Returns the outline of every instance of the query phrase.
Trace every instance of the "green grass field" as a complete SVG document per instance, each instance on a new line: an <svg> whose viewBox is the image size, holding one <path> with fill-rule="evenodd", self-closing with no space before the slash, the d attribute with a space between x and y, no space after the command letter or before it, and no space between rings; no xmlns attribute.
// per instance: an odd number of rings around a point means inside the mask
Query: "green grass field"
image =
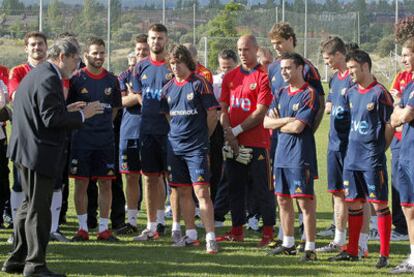
<svg viewBox="0 0 414 277"><path fill-rule="evenodd" d="M296 276L329 276L370 275L375 276L386 275L389 269L377 271L374 266L377 260L379 248L379 243L375 241L369 241L370 258L354 263L345 262L332 264L326 261L330 255L318 255L319 261L311 264L303 264L299 262L299 256L266 256L264 249L257 248L256 244L260 238L260 233L247 231L245 243L221 243L221 252L216 255L206 255L204 246L181 249L171 248L169 235L157 241L142 243L132 242L132 237L122 237L122 242L115 244L97 242L94 237L95 230L91 230L92 240L87 243L50 243L48 250L48 265L53 270L66 273L70 276L148 276L152 275L163 276ZM326 152L329 122L329 118L325 117L316 135L319 166L319 179L315 184L318 199L317 210L317 225L319 231L330 225L332 219L331 204L331 196L326 191ZM396 242L391 245L390 265L395 266L409 253L409 242ZM73 202L71 202L68 217L68 224L61 227L61 231L70 238L77 228ZM4 261L11 246L5 243L12 230L0 230L0 262ZM145 229L145 210L139 215L139 230ZM324 245L330 241L317 238L317 245ZM218 228L216 234L223 234L228 228ZM204 233L199 229L199 237L204 240ZM225 226L230 227L229 215ZM73 200L73 189L69 198ZM301 238L296 234L297 239Z"/></svg>

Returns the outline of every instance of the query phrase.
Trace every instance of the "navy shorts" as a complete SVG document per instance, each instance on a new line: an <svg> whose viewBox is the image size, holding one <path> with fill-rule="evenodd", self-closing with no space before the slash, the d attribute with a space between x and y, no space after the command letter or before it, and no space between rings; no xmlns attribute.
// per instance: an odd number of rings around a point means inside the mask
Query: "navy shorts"
<svg viewBox="0 0 414 277"><path fill-rule="evenodd" d="M399 163L398 170L398 190L400 197L401 206L414 206L414 170L413 163L409 161L403 161L405 162L400 161Z"/></svg>
<svg viewBox="0 0 414 277"><path fill-rule="evenodd" d="M383 168L378 168L373 170L368 171L364 171L344 170L344 181L345 197L347 202L364 201L368 198L368 202L379 203L388 203L388 182L387 173Z"/></svg>
<svg viewBox="0 0 414 277"><path fill-rule="evenodd" d="M344 191L343 170L345 154L345 151L332 151L328 150L327 157L327 165L328 187L328 192L334 193Z"/></svg>
<svg viewBox="0 0 414 277"><path fill-rule="evenodd" d="M119 169L120 173L125 174L140 174L141 170L141 166L139 150L139 139L120 139L119 154Z"/></svg>
<svg viewBox="0 0 414 277"><path fill-rule="evenodd" d="M167 168L167 155L166 151L167 143L167 135L141 135L140 140L140 148L139 146L141 164L142 170L142 174L147 176L150 175L159 175L165 172Z"/></svg>
<svg viewBox="0 0 414 277"><path fill-rule="evenodd" d="M298 198L309 198L313 199L314 195L314 177L311 172L310 168L279 168L275 167L274 170L275 194L279 196L285 197Z"/></svg>
<svg viewBox="0 0 414 277"><path fill-rule="evenodd" d="M209 185L210 178L208 158L208 153L201 152L179 155L174 154L172 150L169 149L168 154L168 177L169 185L173 187L178 187L198 185Z"/></svg>
<svg viewBox="0 0 414 277"><path fill-rule="evenodd" d="M111 179L111 180L116 178L115 174L114 153L115 148L97 149L73 149L72 147L71 152L69 166L69 173L71 178L78 179L90 179L94 180L103 179Z"/></svg>

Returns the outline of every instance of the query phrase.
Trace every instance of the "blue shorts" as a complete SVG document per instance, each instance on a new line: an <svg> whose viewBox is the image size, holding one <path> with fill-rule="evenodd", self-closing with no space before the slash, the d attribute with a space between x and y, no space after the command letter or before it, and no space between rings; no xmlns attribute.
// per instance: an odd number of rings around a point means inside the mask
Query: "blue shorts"
<svg viewBox="0 0 414 277"><path fill-rule="evenodd" d="M103 179L109 179L111 180L116 178L115 174L114 153L115 149L111 148L101 149L73 149L72 147L71 152L69 166L69 174L71 178L78 179L90 179L94 180Z"/></svg>
<svg viewBox="0 0 414 277"><path fill-rule="evenodd" d="M285 197L298 198L309 198L313 199L314 195L314 177L311 172L310 168L279 168L275 167L274 170L275 194L279 196Z"/></svg>
<svg viewBox="0 0 414 277"><path fill-rule="evenodd" d="M387 172L381 168L368 171L364 171L344 170L344 179L345 199L347 202L364 201L368 198L368 202L379 203L388 203L388 183Z"/></svg>
<svg viewBox="0 0 414 277"><path fill-rule="evenodd" d="M142 170L142 174L147 176L150 175L159 175L166 171L167 167L167 155L166 151L167 143L167 135L141 135L140 139L140 148L139 146L141 164Z"/></svg>
<svg viewBox="0 0 414 277"><path fill-rule="evenodd" d="M209 185L210 177L209 170L208 157L208 153L199 152L187 154L179 155L174 154L170 148L168 151L168 177L169 185L173 187L178 187L198 185Z"/></svg>
<svg viewBox="0 0 414 277"><path fill-rule="evenodd" d="M119 154L119 169L120 173L125 174L141 174L141 165L139 151L139 139L120 139Z"/></svg>
<svg viewBox="0 0 414 277"><path fill-rule="evenodd" d="M414 170L413 163L409 161L401 161L399 162L398 171L398 191L400 196L400 200L401 206L414 206Z"/></svg>
<svg viewBox="0 0 414 277"><path fill-rule="evenodd" d="M332 151L328 150L327 157L327 165L328 187L328 192L335 193L344 191L343 170L345 154L346 154L345 151Z"/></svg>

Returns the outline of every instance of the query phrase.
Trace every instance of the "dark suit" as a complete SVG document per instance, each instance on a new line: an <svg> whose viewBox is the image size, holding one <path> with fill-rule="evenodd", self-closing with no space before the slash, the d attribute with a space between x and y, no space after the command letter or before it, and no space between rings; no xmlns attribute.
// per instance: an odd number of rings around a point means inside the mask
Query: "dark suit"
<svg viewBox="0 0 414 277"><path fill-rule="evenodd" d="M8 151L9 158L17 165L21 174L22 184L25 199L16 216L14 232L15 236L14 250L6 263L12 263L25 264L24 273L31 273L41 271L46 268L46 248L48 243L51 220L50 207L55 181L62 173L64 160L65 140L68 129L82 127L82 116L80 112L67 112L63 91L62 82L57 71L49 62L45 62L34 69L24 78L19 86L14 102L13 128Z"/></svg>

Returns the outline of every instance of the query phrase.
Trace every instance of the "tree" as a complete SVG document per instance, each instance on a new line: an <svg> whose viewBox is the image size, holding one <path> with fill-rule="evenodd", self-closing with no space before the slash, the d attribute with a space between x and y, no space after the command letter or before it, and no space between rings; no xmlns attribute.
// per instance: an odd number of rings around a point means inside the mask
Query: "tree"
<svg viewBox="0 0 414 277"><path fill-rule="evenodd" d="M121 0L111 0L111 29L116 30L121 27L122 22L121 17L122 9L122 5Z"/></svg>
<svg viewBox="0 0 414 277"><path fill-rule="evenodd" d="M79 19L80 23L77 27L77 32L81 40L86 38L92 35L97 36L103 36L105 29L105 22L101 19L106 18L98 14L98 11L104 10L102 6L95 0L84 0L83 9Z"/></svg>
<svg viewBox="0 0 414 277"><path fill-rule="evenodd" d="M220 0L209 0L208 4L208 8L219 8L220 6Z"/></svg>
<svg viewBox="0 0 414 277"><path fill-rule="evenodd" d="M4 13L8 15L15 15L23 13L25 8L24 4L22 3L18 0L3 0L2 6L1 7Z"/></svg>
<svg viewBox="0 0 414 277"><path fill-rule="evenodd" d="M61 8L61 4L59 0L51 0L50 4L48 5L47 12L47 16L46 20L47 24L47 31L48 31L55 34L60 33L63 31L64 25L64 18L62 15L60 8Z"/></svg>

